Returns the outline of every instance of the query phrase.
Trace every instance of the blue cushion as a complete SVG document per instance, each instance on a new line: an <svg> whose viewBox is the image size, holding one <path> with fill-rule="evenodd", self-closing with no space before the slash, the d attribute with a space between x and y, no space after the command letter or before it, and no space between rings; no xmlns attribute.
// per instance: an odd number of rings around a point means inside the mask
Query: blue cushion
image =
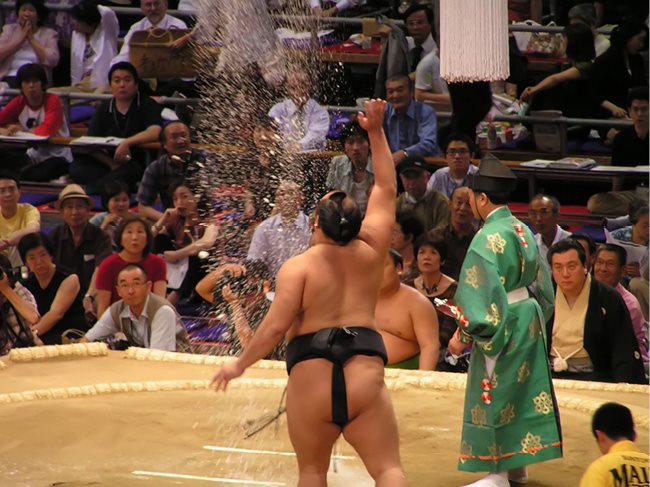
<svg viewBox="0 0 650 487"><path fill-rule="evenodd" d="M72 105L70 109L70 123L72 124L90 121L91 120L95 110L95 107L90 105Z"/></svg>

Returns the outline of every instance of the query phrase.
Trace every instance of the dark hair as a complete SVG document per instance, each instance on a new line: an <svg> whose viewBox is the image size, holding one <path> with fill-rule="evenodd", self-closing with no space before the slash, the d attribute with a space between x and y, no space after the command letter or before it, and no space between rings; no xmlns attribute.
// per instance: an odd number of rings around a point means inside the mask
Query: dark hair
<svg viewBox="0 0 650 487"><path fill-rule="evenodd" d="M71 8L70 13L73 19L87 24L96 28L101 22L101 14L95 1L91 0L83 0Z"/></svg>
<svg viewBox="0 0 650 487"><path fill-rule="evenodd" d="M592 254L596 251L596 246L593 239L588 234L582 233L573 233L567 238L571 238L577 241L583 241L587 243L587 246L589 250L589 253Z"/></svg>
<svg viewBox="0 0 650 487"><path fill-rule="evenodd" d="M103 191L101 197L101 203L103 208L108 211L109 200L114 197L122 193L129 195L129 188L127 184L120 180L111 180L104 185Z"/></svg>
<svg viewBox="0 0 650 487"><path fill-rule="evenodd" d="M255 127L259 127L270 130L277 131L278 129L278 123L276 119L267 115L266 113L259 114Z"/></svg>
<svg viewBox="0 0 650 487"><path fill-rule="evenodd" d="M455 141L461 142L466 144L470 153L470 155L474 154L475 150L475 144L473 140L468 136L463 133L457 132L452 134L445 140L444 149L445 153L446 153L448 146L451 142L457 142Z"/></svg>
<svg viewBox="0 0 650 487"><path fill-rule="evenodd" d="M634 200L629 206L629 218L632 225L636 224L641 216L645 215L649 213L649 206L646 201L640 200Z"/></svg>
<svg viewBox="0 0 650 487"><path fill-rule="evenodd" d="M0 180L4 179L9 180L13 180L16 184L19 189L21 185L19 178L15 172L5 169L0 169Z"/></svg>
<svg viewBox="0 0 650 487"><path fill-rule="evenodd" d="M326 235L340 245L344 245L356 237L361 227L362 215L357 203L343 191L335 191L326 199L320 201L317 207L317 212L320 227Z"/></svg>
<svg viewBox="0 0 650 487"><path fill-rule="evenodd" d="M403 258L401 254L396 250L393 248L389 248L389 255L392 259L393 263L395 267L403 267Z"/></svg>
<svg viewBox="0 0 650 487"><path fill-rule="evenodd" d="M593 4L587 3L582 3L576 5L569 10L568 15L569 20L577 20L591 27L596 25L597 21L597 15L596 10Z"/></svg>
<svg viewBox="0 0 650 487"><path fill-rule="evenodd" d="M479 191L472 189L474 195L482 193L486 195L490 202L496 205L504 205L509 203L511 198L511 192L483 191Z"/></svg>
<svg viewBox="0 0 650 487"><path fill-rule="evenodd" d="M41 82L41 89L44 90L46 89L48 83L47 74L44 67L42 65L29 63L21 66L18 70L16 75L16 79L19 85L20 85L24 82L35 79Z"/></svg>
<svg viewBox="0 0 650 487"><path fill-rule="evenodd" d="M603 251L607 251L615 253L617 257L619 267L625 266L627 259L627 252L625 248L619 245L610 243L600 244L594 255L595 259Z"/></svg>
<svg viewBox="0 0 650 487"><path fill-rule="evenodd" d="M584 267L586 264L586 255L584 249L580 243L573 239L567 238L557 242L550 247L547 253L547 259L549 264L552 268L552 257L556 254L561 254L569 251L573 249L577 251L580 261Z"/></svg>
<svg viewBox="0 0 650 487"><path fill-rule="evenodd" d="M110 84L112 76L115 71L120 70L129 72L133 77L136 84L139 80L139 76L136 67L132 64L128 62L122 61L124 62L119 62L111 66L108 73L108 80Z"/></svg>
<svg viewBox="0 0 650 487"><path fill-rule="evenodd" d="M147 272L145 268L139 264L137 263L128 263L128 264L117 272L115 283L117 284L119 277L122 272L137 269L141 271L144 276L146 281L149 281L149 277Z"/></svg>
<svg viewBox="0 0 650 487"><path fill-rule="evenodd" d="M400 227L404 235L411 235L413 243L424 231L424 226L419 218L411 211L405 210L397 213L396 218L396 222Z"/></svg>
<svg viewBox="0 0 650 487"><path fill-rule="evenodd" d="M33 6L37 13L37 24L39 27L44 25L48 18L49 14L49 9L47 8L42 0L17 0L15 6L15 12L17 16L20 9L23 5L29 4Z"/></svg>
<svg viewBox="0 0 650 487"><path fill-rule="evenodd" d="M639 86L630 89L628 93L627 102L627 107L631 107L633 101L638 100L642 100L648 102L649 98L649 90L648 86Z"/></svg>
<svg viewBox="0 0 650 487"><path fill-rule="evenodd" d="M168 188L168 192L169 196L173 196L173 193L180 187L187 187L191 192L191 188L187 180L181 176L180 176L173 178L170 183Z"/></svg>
<svg viewBox="0 0 650 487"><path fill-rule="evenodd" d="M612 48L622 52L626 49L628 41L633 37L639 34L639 33L647 31L647 26L640 21L633 19L626 19L612 30L610 38Z"/></svg>
<svg viewBox="0 0 650 487"><path fill-rule="evenodd" d="M362 129L358 122L354 121L343 128L341 136L341 141L344 145L349 138L362 138L368 141L368 135L366 131Z"/></svg>
<svg viewBox="0 0 650 487"><path fill-rule="evenodd" d="M440 256L441 262L445 260L447 256L447 251L448 249L447 244L444 239L436 236L430 231L423 234L415 241L414 248L414 254L417 258L418 251L424 246L429 246L433 248L437 251Z"/></svg>
<svg viewBox="0 0 650 487"><path fill-rule="evenodd" d="M122 220L115 231L114 238L116 251L119 252L123 250L123 247L121 242L123 233L126 227L133 222L138 222L142 224L145 230L146 236L146 244L142 252L142 256L144 257L150 253L153 238L151 232L150 226L144 218L133 214L127 214Z"/></svg>
<svg viewBox="0 0 650 487"><path fill-rule="evenodd" d="M420 11L424 11L425 12L428 23L432 25L434 21L433 16L433 11L429 6L422 4L415 3L410 6L404 13L402 17L405 22L411 15Z"/></svg>
<svg viewBox="0 0 650 487"><path fill-rule="evenodd" d="M635 438L634 420L630 409L618 403L610 402L602 405L595 411L592 420L592 432L596 437L596 431L600 431L613 440L625 438L633 442Z"/></svg>
<svg viewBox="0 0 650 487"><path fill-rule="evenodd" d="M159 134L159 141L162 146L166 143L166 128L174 124L181 124L188 128L188 132L189 130L191 136L191 130L189 126L182 121L180 120L173 120L164 124Z"/></svg>
<svg viewBox="0 0 650 487"><path fill-rule="evenodd" d="M387 78L385 83L391 82L406 81L409 88L411 91L413 88L413 84L412 80L407 76L409 75L401 74L397 74L391 76Z"/></svg>
<svg viewBox="0 0 650 487"><path fill-rule="evenodd" d="M566 56L574 63L589 61L593 60L596 56L593 33L590 27L582 23L568 24L564 29L563 34L567 39Z"/></svg>
<svg viewBox="0 0 650 487"><path fill-rule="evenodd" d="M555 196L541 193L539 193L534 196L530 199L529 206L534 201L538 199L542 199L545 198L550 200L552 204L552 212L555 214L559 213L560 209L560 202Z"/></svg>
<svg viewBox="0 0 650 487"><path fill-rule="evenodd" d="M54 247L49 237L42 232L34 232L26 235L21 238L17 246L19 254L23 262L26 262L26 254L30 251L41 246L44 247L51 257L54 255Z"/></svg>

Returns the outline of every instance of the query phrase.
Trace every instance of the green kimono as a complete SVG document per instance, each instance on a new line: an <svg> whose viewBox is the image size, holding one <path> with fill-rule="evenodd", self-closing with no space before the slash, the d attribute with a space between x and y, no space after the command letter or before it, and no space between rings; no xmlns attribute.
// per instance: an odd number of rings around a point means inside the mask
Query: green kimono
<svg viewBox="0 0 650 487"><path fill-rule="evenodd" d="M483 227L473 238L463 264L454 300L456 316L461 328L461 340L473 340L466 392L459 470L499 472L563 456L558 412L547 357L544 327L553 310L554 295L547 267L541 263L537 247L531 231L511 214L507 207L500 207L488 216Z"/></svg>

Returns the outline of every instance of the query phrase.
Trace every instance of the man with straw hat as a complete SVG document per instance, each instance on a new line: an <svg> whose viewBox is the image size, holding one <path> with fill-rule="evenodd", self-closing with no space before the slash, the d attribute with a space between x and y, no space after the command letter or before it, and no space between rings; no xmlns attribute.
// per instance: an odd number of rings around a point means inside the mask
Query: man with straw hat
<svg viewBox="0 0 650 487"><path fill-rule="evenodd" d="M482 159L478 172L470 179L470 204L476 218L484 222L482 229L473 238L462 267L452 310L461 326L448 345L451 352L459 355L467 345L473 342L466 391L459 469L472 472L489 472L488 476L470 485L474 487L509 487L508 479L521 482L527 480L526 465L561 457L562 448L559 418L547 358L544 326L553 309L553 291L548 271L541 261L534 238L528 227L511 215L506 205L516 185L516 175L493 156L489 155Z"/></svg>

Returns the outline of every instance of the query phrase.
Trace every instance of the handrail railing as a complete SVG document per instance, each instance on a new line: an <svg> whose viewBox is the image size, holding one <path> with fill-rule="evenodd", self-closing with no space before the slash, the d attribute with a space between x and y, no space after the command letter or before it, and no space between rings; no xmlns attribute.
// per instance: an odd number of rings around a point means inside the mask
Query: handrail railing
<svg viewBox="0 0 650 487"><path fill-rule="evenodd" d="M600 127L623 128L632 126L633 122L629 120L603 119L595 119L564 117L564 116L549 118L538 116L525 116L503 115L497 115L492 119L495 121L522 123L533 123L555 124L563 126L574 125L580 125L588 127Z"/></svg>

